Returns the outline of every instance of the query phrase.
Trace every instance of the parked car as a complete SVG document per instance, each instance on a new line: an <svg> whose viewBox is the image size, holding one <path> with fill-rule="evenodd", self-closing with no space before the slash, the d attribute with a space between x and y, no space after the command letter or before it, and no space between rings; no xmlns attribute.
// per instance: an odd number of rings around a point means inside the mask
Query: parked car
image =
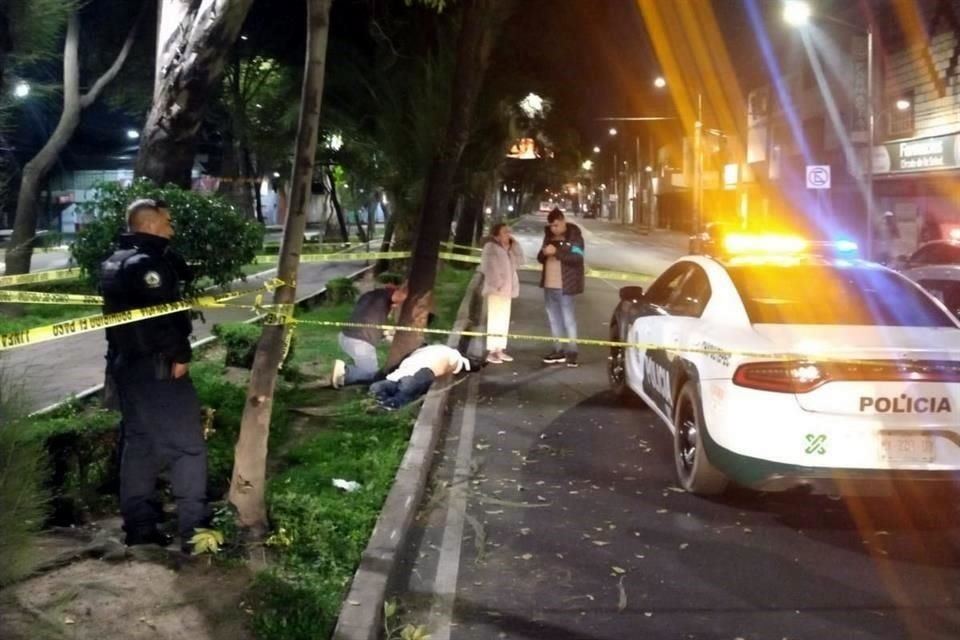
<svg viewBox="0 0 960 640"><path fill-rule="evenodd" d="M936 240L924 244L908 257L902 257L895 266L903 274L920 285L932 295L937 298L956 316L960 316L960 243L948 240Z"/></svg>

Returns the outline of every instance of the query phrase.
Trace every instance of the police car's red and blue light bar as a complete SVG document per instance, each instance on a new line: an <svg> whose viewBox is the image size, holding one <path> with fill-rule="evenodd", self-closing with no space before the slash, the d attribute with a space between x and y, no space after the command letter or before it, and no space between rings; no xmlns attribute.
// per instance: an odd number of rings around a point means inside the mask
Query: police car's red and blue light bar
<svg viewBox="0 0 960 640"><path fill-rule="evenodd" d="M850 256L858 251L858 247L855 242L848 240L824 241L810 241L800 236L781 234L747 234L733 233L726 235L723 239L723 246L726 253L732 256L742 255L787 256L814 253L830 253Z"/></svg>

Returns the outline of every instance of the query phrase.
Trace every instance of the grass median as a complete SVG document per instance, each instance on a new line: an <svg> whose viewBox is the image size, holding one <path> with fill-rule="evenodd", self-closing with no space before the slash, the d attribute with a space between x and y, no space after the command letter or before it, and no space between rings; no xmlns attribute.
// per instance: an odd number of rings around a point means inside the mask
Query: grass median
<svg viewBox="0 0 960 640"><path fill-rule="evenodd" d="M418 407L388 413L374 407L363 387L339 390L309 388L310 375L326 371L340 354L335 328L304 324L296 328L294 348L276 392L270 439L267 503L274 534L268 539L266 567L251 575L249 591L235 594L245 604L255 636L263 640L321 639L331 636L345 595L405 451ZM117 414L90 405L71 404L49 415L24 420L22 436L45 447L60 472L53 487L60 524L82 522L115 512ZM234 448L247 395L240 371L224 369L225 348L215 345L197 356L190 372L204 407L215 410L209 442L210 496L225 496L232 469ZM439 273L434 298L437 327L450 328L473 272L445 266ZM227 536L223 561L210 564L211 573L235 571L243 548L228 510L221 501L215 527ZM349 317L352 304L324 305L301 314L304 320L343 321ZM353 480L361 486L355 491L344 491L333 486L333 479ZM429 336L429 342L443 342L443 336ZM109 564L101 578L109 584ZM388 346L381 347L381 362Z"/></svg>
<svg viewBox="0 0 960 640"><path fill-rule="evenodd" d="M418 407L388 413L375 409L362 389L293 391L291 406L308 406L329 412L293 428L279 458L272 461L276 469L269 487L269 509L276 533L273 542L277 553L274 567L258 575L254 589L256 606L255 625L258 637L267 640L303 640L330 637L342 602L405 451ZM340 356L336 329L306 325L298 326L293 367L316 362L327 363ZM434 301L437 327L452 327L472 272L448 267L439 272ZM349 317L350 304L320 308L302 315L305 320L343 321ZM361 489L350 493L333 487L334 478L358 482ZM430 342L442 341L440 336L430 336Z"/></svg>

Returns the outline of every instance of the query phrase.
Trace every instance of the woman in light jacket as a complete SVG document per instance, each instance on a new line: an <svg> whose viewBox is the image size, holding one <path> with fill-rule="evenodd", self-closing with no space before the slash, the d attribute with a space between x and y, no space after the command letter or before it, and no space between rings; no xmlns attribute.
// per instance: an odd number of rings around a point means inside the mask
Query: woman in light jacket
<svg viewBox="0 0 960 640"><path fill-rule="evenodd" d="M493 226L491 235L483 246L480 269L484 277L482 293L487 299L487 345L488 351L487 362L493 364L514 361L505 351L507 342L506 335L509 331L512 299L519 296L519 287L518 268L525 262L521 246L511 235L510 227L505 223L499 223Z"/></svg>

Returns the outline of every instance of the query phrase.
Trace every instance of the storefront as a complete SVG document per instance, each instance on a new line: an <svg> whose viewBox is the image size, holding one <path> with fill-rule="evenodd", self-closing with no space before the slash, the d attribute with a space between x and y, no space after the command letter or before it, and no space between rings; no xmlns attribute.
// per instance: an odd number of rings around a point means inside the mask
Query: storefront
<svg viewBox="0 0 960 640"><path fill-rule="evenodd" d="M920 244L930 240L951 237L951 232L960 233L960 134L948 135L897 141L874 147L873 161L877 226L880 239L889 243L891 252L895 255L909 254Z"/></svg>

